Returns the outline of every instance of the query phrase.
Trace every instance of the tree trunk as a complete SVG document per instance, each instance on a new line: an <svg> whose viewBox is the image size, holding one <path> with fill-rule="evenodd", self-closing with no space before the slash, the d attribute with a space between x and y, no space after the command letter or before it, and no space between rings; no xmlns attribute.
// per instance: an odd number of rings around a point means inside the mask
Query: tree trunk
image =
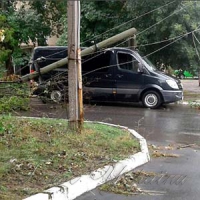
<svg viewBox="0 0 200 200"><path fill-rule="evenodd" d="M14 69L11 55L10 54L6 62L5 61L6 72L7 77L8 76L12 74L14 74Z"/></svg>

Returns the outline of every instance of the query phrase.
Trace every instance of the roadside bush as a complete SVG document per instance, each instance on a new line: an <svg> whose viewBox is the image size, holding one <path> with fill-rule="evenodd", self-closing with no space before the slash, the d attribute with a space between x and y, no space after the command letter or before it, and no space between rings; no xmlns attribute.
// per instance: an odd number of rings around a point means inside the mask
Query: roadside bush
<svg viewBox="0 0 200 200"><path fill-rule="evenodd" d="M1 115L3 113L8 113L14 111L24 110L28 110L29 108L29 98L27 98L16 96L5 96L1 98L0 99L0 111Z"/></svg>
<svg viewBox="0 0 200 200"><path fill-rule="evenodd" d="M29 104L30 100L29 95L29 88L27 84L11 83L1 83L0 86L0 114L12 112L12 111L27 110L29 109Z"/></svg>

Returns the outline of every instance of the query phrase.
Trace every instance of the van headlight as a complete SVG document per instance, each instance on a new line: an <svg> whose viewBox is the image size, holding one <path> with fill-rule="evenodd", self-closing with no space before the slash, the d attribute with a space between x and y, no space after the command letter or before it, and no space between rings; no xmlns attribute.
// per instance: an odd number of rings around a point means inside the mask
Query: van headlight
<svg viewBox="0 0 200 200"><path fill-rule="evenodd" d="M175 89L179 89L177 84L176 81L172 80L166 80L167 84L172 88Z"/></svg>

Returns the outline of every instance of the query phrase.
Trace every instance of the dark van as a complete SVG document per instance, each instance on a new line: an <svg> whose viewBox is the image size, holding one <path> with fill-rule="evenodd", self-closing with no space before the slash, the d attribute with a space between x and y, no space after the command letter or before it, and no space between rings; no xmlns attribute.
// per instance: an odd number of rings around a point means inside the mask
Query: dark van
<svg viewBox="0 0 200 200"><path fill-rule="evenodd" d="M93 101L101 101L105 102L109 101L116 102L142 102L145 107L152 108L156 108L163 104L170 103L182 100L183 96L183 89L180 80L167 75L157 70L153 64L147 59L140 56L138 52L125 48L109 48L98 53L98 52L88 56L82 57L82 66L83 88L84 98ZM37 47L34 51L32 61L40 58L39 67L40 68L67 56L67 47ZM48 74L42 75L43 84L50 80L58 73L62 73L67 71L67 65L52 71ZM34 62L33 61L29 69L35 70ZM51 93L56 91L48 91Z"/></svg>

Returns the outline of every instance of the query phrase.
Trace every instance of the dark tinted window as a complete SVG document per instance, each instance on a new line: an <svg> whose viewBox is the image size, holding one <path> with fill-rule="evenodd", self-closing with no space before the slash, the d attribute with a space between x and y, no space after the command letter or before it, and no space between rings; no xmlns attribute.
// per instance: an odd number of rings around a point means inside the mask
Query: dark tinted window
<svg viewBox="0 0 200 200"><path fill-rule="evenodd" d="M67 48L37 48L36 50L35 48L34 56L33 60L35 60L39 58L44 57L45 59L39 62L39 64L40 68L44 67L55 62L59 61L59 60L67 57Z"/></svg>
<svg viewBox="0 0 200 200"><path fill-rule="evenodd" d="M131 54L125 53L120 53L120 52L117 54L118 58L118 65L120 69L132 71L134 72L138 72L138 62Z"/></svg>
<svg viewBox="0 0 200 200"><path fill-rule="evenodd" d="M109 69L110 62L110 58L111 52L102 52L104 53L96 54L97 55L93 54L92 56L87 56L82 58L82 71L85 72L95 71L98 72L107 72Z"/></svg>

